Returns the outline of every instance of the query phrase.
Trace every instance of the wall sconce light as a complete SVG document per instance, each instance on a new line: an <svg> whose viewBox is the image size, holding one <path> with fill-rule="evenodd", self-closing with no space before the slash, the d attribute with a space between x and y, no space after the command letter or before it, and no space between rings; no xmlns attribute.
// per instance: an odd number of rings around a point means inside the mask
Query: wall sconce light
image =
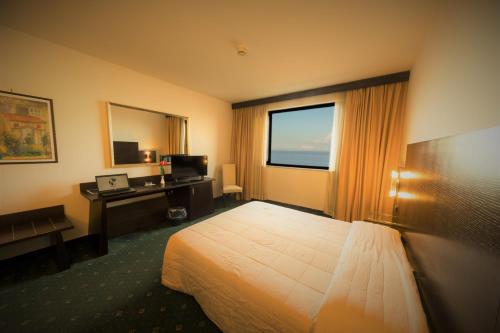
<svg viewBox="0 0 500 333"><path fill-rule="evenodd" d="M397 196L399 189L399 178L400 174L398 171L394 170L392 171L391 172L391 186L390 188L389 197L395 198Z"/></svg>
<svg viewBox="0 0 500 333"><path fill-rule="evenodd" d="M417 178L417 174L411 171L399 171L393 170L391 173L391 188L389 192L389 197L394 198L393 211L393 221L398 221L399 215L399 207L398 200L401 199L405 200L406 199L412 199L417 198L415 194L403 191L400 191L400 179L412 179Z"/></svg>
<svg viewBox="0 0 500 333"><path fill-rule="evenodd" d="M411 171L398 171L394 170L392 171L391 172L391 188L389 194L390 197L407 198L412 198L415 196L411 194L406 192L401 192L399 191L400 183L400 179L412 179L417 178L417 174Z"/></svg>
<svg viewBox="0 0 500 333"><path fill-rule="evenodd" d="M140 162L145 163L156 163L156 151L152 150L140 150L139 153L139 158Z"/></svg>

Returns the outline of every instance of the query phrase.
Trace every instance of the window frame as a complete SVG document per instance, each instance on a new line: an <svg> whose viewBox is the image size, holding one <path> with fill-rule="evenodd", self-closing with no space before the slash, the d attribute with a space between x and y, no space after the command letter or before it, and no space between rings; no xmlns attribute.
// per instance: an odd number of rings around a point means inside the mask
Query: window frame
<svg viewBox="0 0 500 333"><path fill-rule="evenodd" d="M272 133L272 115L274 114L307 110L319 108L330 107L334 108L336 103L330 102L328 103L324 103L284 109L269 111L268 114L268 137L267 156L266 165L268 166L289 167L309 169L324 170L329 170L329 166L321 166L299 165L291 164L275 163L271 162ZM331 155L331 145L329 152ZM332 124L332 132L333 130L333 122ZM335 118L335 112L333 116Z"/></svg>

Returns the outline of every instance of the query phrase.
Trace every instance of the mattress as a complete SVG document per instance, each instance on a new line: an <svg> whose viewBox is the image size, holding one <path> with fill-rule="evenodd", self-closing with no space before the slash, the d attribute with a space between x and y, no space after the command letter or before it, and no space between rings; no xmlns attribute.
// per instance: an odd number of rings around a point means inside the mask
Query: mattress
<svg viewBox="0 0 500 333"><path fill-rule="evenodd" d="M349 332L342 330L329 330L348 318L358 320L376 318L384 328L404 328L403 332L421 333L425 331L425 325L412 325L413 315L403 315L409 303L418 302L417 310L421 311L419 300L414 298L416 289L407 264L400 265L403 273L390 269L385 277L383 267L388 263L372 259L395 245L391 241L401 244L398 233L388 228L377 226L370 228L358 227L372 224L357 222L353 224L261 202L254 201L211 218L182 230L170 237L165 252L162 273L162 282L165 286L194 296L208 317L225 333L280 332ZM391 297L380 297L380 287L390 289L390 284L409 277L411 281L403 283L404 294L397 294L401 289L389 293ZM358 262L374 262L368 266L374 269L364 269L357 273ZM403 307L394 313L385 313L394 309L384 304L393 302ZM356 333L356 328L348 321L351 331ZM376 289L371 286L373 281L378 281ZM361 243L364 251L356 251ZM406 260L403 249L402 263ZM374 311L373 306L383 308ZM334 313L342 313L341 319ZM412 330L415 326L424 330ZM371 296L378 297L375 303ZM332 324L331 317L337 318ZM370 290L363 293L357 290Z"/></svg>

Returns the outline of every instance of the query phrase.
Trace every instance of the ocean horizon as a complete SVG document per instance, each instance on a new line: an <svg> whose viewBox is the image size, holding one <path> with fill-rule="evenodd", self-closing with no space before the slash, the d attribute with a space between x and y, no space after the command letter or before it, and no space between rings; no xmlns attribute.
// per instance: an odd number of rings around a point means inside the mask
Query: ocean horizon
<svg viewBox="0 0 500 333"><path fill-rule="evenodd" d="M329 167L329 151L303 151L271 150L271 163L278 164L299 165L306 166L310 166Z"/></svg>

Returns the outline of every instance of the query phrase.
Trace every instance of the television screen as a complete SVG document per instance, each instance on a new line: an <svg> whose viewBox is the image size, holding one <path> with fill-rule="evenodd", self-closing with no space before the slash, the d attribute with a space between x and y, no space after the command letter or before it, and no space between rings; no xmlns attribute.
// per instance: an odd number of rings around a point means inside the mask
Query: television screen
<svg viewBox="0 0 500 333"><path fill-rule="evenodd" d="M177 179L192 177L198 177L207 175L207 169L208 161L207 156L172 155L171 158L171 162L172 178Z"/></svg>
<svg viewBox="0 0 500 333"><path fill-rule="evenodd" d="M139 147L138 142L113 141L114 160L114 164L129 164L140 163L139 156Z"/></svg>

